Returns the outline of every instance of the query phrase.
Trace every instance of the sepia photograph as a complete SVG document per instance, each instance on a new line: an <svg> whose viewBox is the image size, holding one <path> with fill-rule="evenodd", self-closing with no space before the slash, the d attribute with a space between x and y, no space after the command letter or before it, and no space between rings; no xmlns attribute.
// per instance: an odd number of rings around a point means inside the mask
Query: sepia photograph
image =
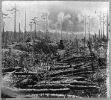
<svg viewBox="0 0 111 100"><path fill-rule="evenodd" d="M2 79L1 98L107 98L107 75L107 68L108 70L107 63L108 52L109 32L110 25L109 22L109 2L84 1L2 1L2 44L1 42L2 49Z"/></svg>

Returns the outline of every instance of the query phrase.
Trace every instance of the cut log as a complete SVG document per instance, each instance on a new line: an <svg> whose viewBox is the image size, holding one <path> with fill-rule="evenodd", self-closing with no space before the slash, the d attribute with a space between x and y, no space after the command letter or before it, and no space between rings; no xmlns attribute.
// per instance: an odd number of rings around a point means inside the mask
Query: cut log
<svg viewBox="0 0 111 100"><path fill-rule="evenodd" d="M60 89L62 88L58 89L22 89L12 88L14 89L6 87L2 87L1 91L2 97L7 98L15 98L20 96L20 95L24 96L22 95L29 95L33 94L31 95L36 94L41 94L45 93L50 94L58 94L63 93L61 94L66 94L71 90L68 88Z"/></svg>
<svg viewBox="0 0 111 100"><path fill-rule="evenodd" d="M3 73L7 72L18 71L19 71L23 68L19 67L14 67L16 68L3 68L2 71Z"/></svg>
<svg viewBox="0 0 111 100"><path fill-rule="evenodd" d="M93 63L91 62L88 63L79 65L73 66L75 65L71 66L75 69L84 68L88 67Z"/></svg>
<svg viewBox="0 0 111 100"><path fill-rule="evenodd" d="M76 81L69 83L72 85L87 85L85 86L91 85L95 85L95 84L90 82L84 81Z"/></svg>
<svg viewBox="0 0 111 100"><path fill-rule="evenodd" d="M44 89L42 88L47 89L55 89L64 88L68 88L69 85L73 86L72 85L76 87L77 85L77 87L80 86L84 86L82 87L86 86L87 87L88 85L88 88L91 84L91 86L95 85L95 84L85 81L74 81L70 82L72 81L67 82L63 81L63 82L58 81L54 81L52 82L40 83L36 85L28 85L27 89L28 88L33 89Z"/></svg>
<svg viewBox="0 0 111 100"><path fill-rule="evenodd" d="M62 73L62 72L58 74L57 73L55 74L51 74L50 77L54 77L59 75L60 76L67 75L65 74L69 75L73 75L71 74L75 75L80 76L78 75L82 76L80 75L85 75L95 73L95 71L91 71L81 72L76 72L75 74L73 70L73 72L71 71L68 72L68 70L66 74L66 72ZM73 73L71 73L71 72L72 72Z"/></svg>
<svg viewBox="0 0 111 100"><path fill-rule="evenodd" d="M28 73L24 72L16 72L13 74L18 75L38 75L37 72L26 72Z"/></svg>
<svg viewBox="0 0 111 100"><path fill-rule="evenodd" d="M39 94L40 97L48 97L53 98L51 97L56 98L82 98L75 95L71 95L65 94L67 95L61 94L50 94L44 93L46 94Z"/></svg>
<svg viewBox="0 0 111 100"><path fill-rule="evenodd" d="M85 56L81 57L75 57L69 58L65 60L61 61L61 63L69 63L70 61L70 63L78 60L83 61L87 60L85 61L92 59L93 59L95 58L90 56L84 57Z"/></svg>
<svg viewBox="0 0 111 100"><path fill-rule="evenodd" d="M62 67L62 68L65 68L64 71L63 70L59 70L59 71L57 70L57 71L53 71L53 70L47 74L49 74L49 76L53 77L52 76L57 76L57 75L61 75L62 74L63 75L63 74L67 74L67 73L75 73L85 70L89 67L90 68L90 66L89 66L91 63L88 63L89 64L81 65L81 64L73 66L75 68L82 66L80 69L74 70L73 68L70 68L70 67L69 68ZM29 73L25 73L25 72L15 72L16 75L37 75L37 72L29 72ZM43 72L41 72L41 75ZM58 68L59 69L59 67ZM57 68L57 67L56 67Z"/></svg>
<svg viewBox="0 0 111 100"><path fill-rule="evenodd" d="M95 90L93 89L98 89L96 90L101 89L99 87L91 85L87 86L81 85L75 85L77 86L73 85L69 85L68 88L78 90L90 89Z"/></svg>
<svg viewBox="0 0 111 100"><path fill-rule="evenodd" d="M24 95L29 94L36 94L47 93L51 93L49 94L54 93L61 94L59 93L66 94L71 90L68 88L61 88L63 89L59 88L61 89L16 89L12 90L15 91L20 94L26 94Z"/></svg>
<svg viewBox="0 0 111 100"><path fill-rule="evenodd" d="M66 63L57 63L59 62L55 63L55 66L66 66L68 64Z"/></svg>
<svg viewBox="0 0 111 100"><path fill-rule="evenodd" d="M84 81L85 79L85 77L83 77L75 76L77 77L73 76L61 76L57 77L52 77L51 81L56 81L64 79L73 79L79 81Z"/></svg>
<svg viewBox="0 0 111 100"><path fill-rule="evenodd" d="M68 66L55 66L50 69L52 70L59 70L71 68L70 65L66 65Z"/></svg>
<svg viewBox="0 0 111 100"><path fill-rule="evenodd" d="M88 68L84 68L73 70L75 69L72 68L68 69L67 71L67 69L63 71L59 70L61 71L55 71L49 72L49 76L53 77L56 76L60 75L73 74L73 75L77 73L77 74L82 72L83 73L90 72L86 69ZM89 67L90 67L90 66L89 65Z"/></svg>
<svg viewBox="0 0 111 100"><path fill-rule="evenodd" d="M55 66L50 69L55 70L59 70L71 68L71 67L76 68L82 66L86 66L91 64L88 64L84 65L84 63L82 63L75 65L73 65L69 66L71 65L61 66Z"/></svg>
<svg viewBox="0 0 111 100"><path fill-rule="evenodd" d="M60 75L66 75L67 73L67 75L71 74L75 75L84 74L90 74L95 72L93 71L89 71L84 69L82 70L78 69L80 70L73 70L71 67L71 69L63 71L58 71L60 72L56 71L52 73L53 72L49 72L48 75L48 76L53 77ZM13 74L18 75L40 75L38 74L36 73L38 72L28 72L30 73L22 72L16 72ZM42 74L41 72L40 74ZM44 73L43 72L43 74L44 74Z"/></svg>
<svg viewBox="0 0 111 100"><path fill-rule="evenodd" d="M59 88L63 89L61 88L66 88L66 84L52 84L48 83L50 84L46 84L36 85L28 85L27 88L34 89L61 89Z"/></svg>
<svg viewBox="0 0 111 100"><path fill-rule="evenodd" d="M56 94L53 93L49 94L51 93L47 93L43 94L37 94L23 95L18 95L17 98L83 98L78 96L74 95L62 94L58 94L54 93Z"/></svg>
<svg viewBox="0 0 111 100"><path fill-rule="evenodd" d="M94 71L88 71L84 72L80 72L72 74L74 75L81 75L79 76L83 75L92 74L96 72Z"/></svg>
<svg viewBox="0 0 111 100"><path fill-rule="evenodd" d="M66 80L52 81L44 81L38 82L37 86L38 85L47 85L47 86L51 84L52 85L60 85L60 84L65 86L66 84L79 85L96 85L90 82L84 81L78 81L70 79L66 79Z"/></svg>

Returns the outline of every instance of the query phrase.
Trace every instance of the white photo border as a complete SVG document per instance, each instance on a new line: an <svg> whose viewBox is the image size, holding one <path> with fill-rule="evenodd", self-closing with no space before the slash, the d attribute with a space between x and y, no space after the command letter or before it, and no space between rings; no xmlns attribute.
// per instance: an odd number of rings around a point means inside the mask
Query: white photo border
<svg viewBox="0 0 111 100"><path fill-rule="evenodd" d="M82 100L97 100L95 99L100 100L108 100L106 99L110 100L111 98L111 38L110 40L111 36L111 30L110 32L111 28L111 0L0 0L0 20L1 18L0 23L0 56L1 54L0 59L0 66L1 64L0 69L0 80L2 80L2 54L1 50L2 52L2 46L1 48L2 44L1 46L2 36L2 1L80 1L80 2L82 1L87 2L85 1L96 2L109 2L109 15L110 21L109 19L110 23L109 21L110 25L109 32L109 39L107 53L108 54L107 59L107 76L108 74L107 83L107 98L82 98ZM17 98L11 99L13 98L8 98L5 100L52 100L52 98L35 98L37 99L33 98ZM67 98L62 99L64 98L56 98L54 99L53 97L53 100L63 100L61 99L66 100L80 100L80 98L69 98L71 99ZM2 81L0 81L0 89L2 85ZM0 97L1 97L1 91L0 92ZM2 98L1 98L0 99L2 100Z"/></svg>

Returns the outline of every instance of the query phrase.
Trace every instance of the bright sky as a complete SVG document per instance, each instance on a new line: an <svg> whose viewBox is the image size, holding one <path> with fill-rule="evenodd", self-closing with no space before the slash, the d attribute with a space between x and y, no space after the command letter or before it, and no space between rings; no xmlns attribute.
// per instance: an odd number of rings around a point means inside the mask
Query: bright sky
<svg viewBox="0 0 111 100"><path fill-rule="evenodd" d="M5 31L13 31L14 29L14 15L9 13L10 12L6 10L13 8L15 4L17 5L17 9L19 10L17 13L17 30L18 32L19 23L21 23L21 30L24 31L24 27L25 23L24 21L25 17L25 10L27 14L27 31L29 31L30 30L29 23L33 17L37 17L41 14L40 13L45 11L50 13L50 9L51 10L58 8L63 9L67 9L71 11L80 11L84 14L85 14L89 15L93 17L97 17L97 14L96 16L95 11L97 11L99 15L100 12L108 13L106 12L109 11L109 3L107 2L88 2L84 1L86 2L74 1L3 1L2 4L2 9L3 13L9 14L9 15L11 18L4 19L6 25L5 26Z"/></svg>

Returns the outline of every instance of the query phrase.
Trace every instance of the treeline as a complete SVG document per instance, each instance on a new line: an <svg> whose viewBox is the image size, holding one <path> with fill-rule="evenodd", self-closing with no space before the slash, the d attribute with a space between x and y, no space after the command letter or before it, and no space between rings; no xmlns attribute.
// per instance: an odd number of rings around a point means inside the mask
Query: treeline
<svg viewBox="0 0 111 100"><path fill-rule="evenodd" d="M31 32L17 32L15 33L11 31L5 31L7 32L2 32L2 44L3 48L10 44L12 44L14 42L22 42L34 40L38 39L39 40L43 40L43 39L48 42L50 43L51 42L57 42L62 38L64 40L69 40L74 41L75 39L76 38L82 40L80 41L84 41L84 39L87 40L89 40L89 37L91 41L91 39L94 41L98 39L100 40L103 39L106 41L107 41L107 36L103 35L105 36L98 34L90 35L90 37L88 35L85 37L84 38L84 33L76 34L70 33L70 34L66 32L67 33L62 33L62 36L61 33L57 32L51 32L47 31L45 32L41 31L33 32L35 31Z"/></svg>

